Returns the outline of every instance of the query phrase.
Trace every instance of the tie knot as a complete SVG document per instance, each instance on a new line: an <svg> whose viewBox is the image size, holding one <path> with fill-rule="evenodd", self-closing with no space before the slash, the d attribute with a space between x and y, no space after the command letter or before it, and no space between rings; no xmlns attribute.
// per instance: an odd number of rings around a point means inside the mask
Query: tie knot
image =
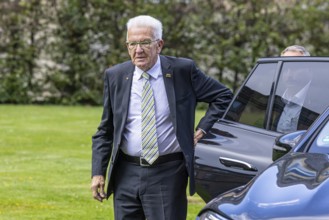
<svg viewBox="0 0 329 220"><path fill-rule="evenodd" d="M149 80L149 76L150 77L148 73L144 72L142 73L142 77L146 79L147 80Z"/></svg>

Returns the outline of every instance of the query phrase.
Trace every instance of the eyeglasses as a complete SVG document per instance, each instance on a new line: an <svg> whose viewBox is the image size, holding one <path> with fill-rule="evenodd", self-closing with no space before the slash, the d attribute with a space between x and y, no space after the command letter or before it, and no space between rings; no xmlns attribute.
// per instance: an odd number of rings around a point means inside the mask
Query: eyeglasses
<svg viewBox="0 0 329 220"><path fill-rule="evenodd" d="M137 48L137 45L141 45L139 46L143 49L149 49L151 45L151 43L158 41L159 40L144 40L146 41L141 41L137 42L139 41L126 42L126 44L129 50L132 50Z"/></svg>

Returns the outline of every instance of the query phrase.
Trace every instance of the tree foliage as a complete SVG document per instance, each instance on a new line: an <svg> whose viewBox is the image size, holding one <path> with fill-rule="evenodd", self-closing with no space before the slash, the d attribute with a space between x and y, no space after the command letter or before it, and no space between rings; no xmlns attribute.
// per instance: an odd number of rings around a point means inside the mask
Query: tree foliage
<svg viewBox="0 0 329 220"><path fill-rule="evenodd" d="M203 71L226 84L235 91L239 86L259 57L278 56L287 45L300 44L309 49L312 55L328 56L327 37L329 29L327 12L329 5L326 0L278 0L268 1L246 0L233 1L227 0L92 0L48 0L14 0L0 2L0 103L29 103L84 104L97 105L102 103L102 85L103 73L106 68L129 59L125 45L126 35L125 25L129 18L143 13L156 17L163 22L165 46L162 53L167 55L188 57L194 59Z"/></svg>

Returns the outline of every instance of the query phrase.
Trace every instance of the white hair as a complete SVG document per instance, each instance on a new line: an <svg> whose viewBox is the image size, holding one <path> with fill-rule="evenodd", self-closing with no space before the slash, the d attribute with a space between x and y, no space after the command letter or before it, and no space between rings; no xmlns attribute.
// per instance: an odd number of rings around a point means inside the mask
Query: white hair
<svg viewBox="0 0 329 220"><path fill-rule="evenodd" d="M127 25L127 30L134 27L148 27L152 28L153 32L153 36L156 40L161 39L162 39L162 23L158 20L150 16L146 15L141 15L136 17L135 17L128 20Z"/></svg>
<svg viewBox="0 0 329 220"><path fill-rule="evenodd" d="M285 52L290 51L294 52L298 52L302 54L302 56L310 56L310 54L303 46L297 45L294 45L290 46L284 49L281 53L282 56Z"/></svg>

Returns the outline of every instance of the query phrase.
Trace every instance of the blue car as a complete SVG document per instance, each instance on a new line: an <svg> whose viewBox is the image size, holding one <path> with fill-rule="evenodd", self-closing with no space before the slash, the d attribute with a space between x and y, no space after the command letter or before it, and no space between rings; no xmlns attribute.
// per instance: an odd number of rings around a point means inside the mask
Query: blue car
<svg viewBox="0 0 329 220"><path fill-rule="evenodd" d="M307 131L299 131L280 136L276 140L274 145L272 154L274 162L268 167L245 185L221 194L213 199L202 209L198 215L197 220L236 220L275 219L279 220L288 219L304 220L329 219L329 161L328 157L329 151L329 108L323 112Z"/></svg>

